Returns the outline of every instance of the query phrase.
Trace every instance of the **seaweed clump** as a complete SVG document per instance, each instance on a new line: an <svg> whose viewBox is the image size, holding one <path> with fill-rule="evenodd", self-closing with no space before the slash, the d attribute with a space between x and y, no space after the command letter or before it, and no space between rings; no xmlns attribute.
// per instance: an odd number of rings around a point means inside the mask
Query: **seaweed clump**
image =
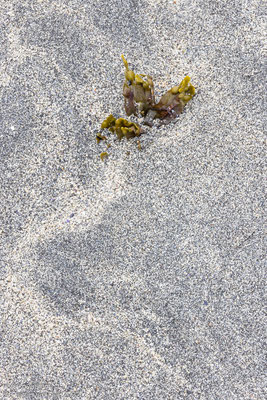
<svg viewBox="0 0 267 400"><path fill-rule="evenodd" d="M111 114L101 123L101 129L109 129L109 131L116 134L118 139L120 140L125 137L128 140L134 137L139 137L142 132L141 128L138 124L128 120L124 118L116 118ZM96 136L97 143L108 140L105 136L100 133L99 132ZM104 161L104 158L108 157L108 153L103 151L100 155L101 160ZM107 147L108 149L111 145L107 143Z"/></svg>
<svg viewBox="0 0 267 400"><path fill-rule="evenodd" d="M140 104L139 105L139 110L144 116L150 108L155 102L154 91L154 86L152 77L149 75L139 74L141 75L136 74L131 70L129 69L128 64L126 60L122 54L122 58L126 69L125 74L125 81L123 87L123 94L125 102L125 110L127 115L129 116L133 114L137 115L137 108L136 103Z"/></svg>
<svg viewBox="0 0 267 400"><path fill-rule="evenodd" d="M129 116L133 114L137 115L138 110L145 117L144 124L152 126L154 118L160 119L160 124L165 124L170 122L183 112L185 106L192 98L195 94L195 88L190 82L190 77L186 76L182 81L179 86L175 86L166 92L161 98L157 104L155 100L153 80L151 76L142 74L138 75L134 73L134 71L130 70L127 62L123 55L121 56L126 69L125 74L125 81L123 87L124 102L126 114Z"/></svg>
<svg viewBox="0 0 267 400"><path fill-rule="evenodd" d="M140 136L141 132L141 127L137 124L128 120L123 118L119 118L117 119L111 114L103 121L101 125L101 129L105 129L108 128L111 132L116 133L117 136L120 141L124 136L128 139L132 138L133 137Z"/></svg>
<svg viewBox="0 0 267 400"><path fill-rule="evenodd" d="M179 85L171 88L156 102L155 98L153 78L149 75L143 74L136 74L133 70L129 69L128 63L123 55L121 55L125 68L125 80L123 86L124 107L127 116L133 115L137 116L141 114L144 118L143 123L151 127L155 119L158 119L160 124L167 124L174 120L182 113L187 103L192 99L195 94L195 89L190 81L190 77L186 76ZM111 114L101 123L101 130L107 129L116 134L119 140L123 138L129 139L135 137L139 137L143 131L141 127L137 124L124 118L116 118ZM96 136L97 142L106 141L107 137L99 133ZM100 156L103 161L109 154L103 151ZM138 149L141 149L140 141L138 139ZM109 143L106 147L110 147Z"/></svg>

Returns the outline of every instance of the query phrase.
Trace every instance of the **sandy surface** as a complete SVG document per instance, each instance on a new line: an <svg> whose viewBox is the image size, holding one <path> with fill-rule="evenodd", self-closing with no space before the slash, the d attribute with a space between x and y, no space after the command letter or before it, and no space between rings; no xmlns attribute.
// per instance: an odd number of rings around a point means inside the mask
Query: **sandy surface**
<svg viewBox="0 0 267 400"><path fill-rule="evenodd" d="M0 0L0 129L0 319L0 398L8 400L66 399L163 400L183 399L224 400L259 400L265 398L264 373L264 174L265 170L264 101L264 3L259 0L246 1L148 0L95 1L89 0ZM141 139L143 151L138 151L135 140L119 142L111 137L108 161L101 162L99 155L106 147L94 141L100 122L110 113L124 115L121 91L124 73L121 52L136 71L151 74L155 80L157 95L179 82L188 73L197 89L197 95L177 121L167 126L148 128Z"/></svg>

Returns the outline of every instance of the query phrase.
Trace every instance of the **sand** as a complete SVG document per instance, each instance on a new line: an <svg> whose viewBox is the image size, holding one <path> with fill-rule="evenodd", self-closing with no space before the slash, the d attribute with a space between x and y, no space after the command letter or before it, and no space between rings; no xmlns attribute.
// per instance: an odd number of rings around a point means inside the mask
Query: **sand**
<svg viewBox="0 0 267 400"><path fill-rule="evenodd" d="M267 45L264 39L264 4L260 1L158 1L26 0L0 0L0 88L1 98L0 121L0 321L1 333L0 356L0 398L8 400L92 399L159 400L190 399L217 400L258 400L266 398L264 379L264 292L265 280L264 257L264 183L265 165L264 60ZM154 77L157 97L189 74L198 93L175 123L160 127L146 128L141 138L142 151L138 150L136 140L119 142L109 133L109 158L102 162L99 156L106 146L96 143L95 136L103 119L110 114L125 116L121 91L124 75L122 52L135 72L150 74Z"/></svg>

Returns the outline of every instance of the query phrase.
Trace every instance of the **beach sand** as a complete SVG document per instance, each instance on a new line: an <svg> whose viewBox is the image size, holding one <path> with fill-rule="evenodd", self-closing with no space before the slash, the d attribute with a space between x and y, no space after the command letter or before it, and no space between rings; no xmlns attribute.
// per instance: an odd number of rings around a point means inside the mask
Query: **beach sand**
<svg viewBox="0 0 267 400"><path fill-rule="evenodd" d="M262 1L154 1L28 0L0 0L1 47L0 52L0 88L1 98L0 121L0 319L1 333L0 356L0 398L7 400L93 399L114 400L197 400L258 400L266 398L264 382L264 193L265 151L264 118L264 57L266 53L264 38L264 7ZM189 75L196 90L196 95L179 118L169 125L148 127L140 138L142 149L138 151L136 139L119 141L109 133L109 157L102 162L99 154L107 148L104 143L97 144L95 138L102 121L111 113L125 117L122 93L124 70L121 53L135 72L153 75L157 97Z"/></svg>

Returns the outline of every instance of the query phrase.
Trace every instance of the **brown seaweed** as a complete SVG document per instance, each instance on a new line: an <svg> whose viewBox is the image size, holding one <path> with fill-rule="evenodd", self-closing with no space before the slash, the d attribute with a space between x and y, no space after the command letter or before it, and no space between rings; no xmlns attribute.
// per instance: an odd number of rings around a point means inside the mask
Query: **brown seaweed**
<svg viewBox="0 0 267 400"><path fill-rule="evenodd" d="M122 58L126 69L125 74L125 81L123 87L123 94L125 101L125 110L127 115L137 115L138 111L145 117L144 124L152 126L153 120L157 118L161 120L161 123L168 123L170 122L183 112L185 106L192 98L195 94L195 89L190 82L190 77L186 76L182 81L179 86L175 86L169 90L163 95L158 103L155 102L154 87L152 76L142 74L138 75L134 73L134 71L130 70L127 61L122 54Z"/></svg>
<svg viewBox="0 0 267 400"><path fill-rule="evenodd" d="M134 73L134 71L130 70L127 61L122 54L122 58L126 69L125 74L125 81L123 87L123 94L125 101L125 110L127 115L137 114L137 102L139 105L139 110L144 116L150 108L155 102L154 91L154 86L153 81L151 76L142 74L138 75Z"/></svg>
<svg viewBox="0 0 267 400"><path fill-rule="evenodd" d="M155 98L153 78L149 75L143 74L137 74L132 70L130 70L127 62L124 56L121 55L125 68L125 80L123 86L124 105L127 116L133 115L137 116L141 114L144 118L143 123L152 127L154 119L159 119L161 124L167 124L178 117L183 111L187 103L192 99L195 94L195 89L190 81L190 77L186 76L179 85L171 88L156 102ZM143 133L142 129L138 124L123 118L116 118L111 114L101 123L101 129L107 129L116 135L120 141L124 136L128 139L135 137L139 137ZM97 144L108 139L99 132L96 136ZM108 152L103 152L99 155L102 161L108 156ZM142 149L140 141L138 139L137 144L138 150ZM107 149L111 145L107 143Z"/></svg>
<svg viewBox="0 0 267 400"><path fill-rule="evenodd" d="M102 135L101 133L97 133L96 136L97 143L100 143L102 141L106 141L107 140L106 136Z"/></svg>

